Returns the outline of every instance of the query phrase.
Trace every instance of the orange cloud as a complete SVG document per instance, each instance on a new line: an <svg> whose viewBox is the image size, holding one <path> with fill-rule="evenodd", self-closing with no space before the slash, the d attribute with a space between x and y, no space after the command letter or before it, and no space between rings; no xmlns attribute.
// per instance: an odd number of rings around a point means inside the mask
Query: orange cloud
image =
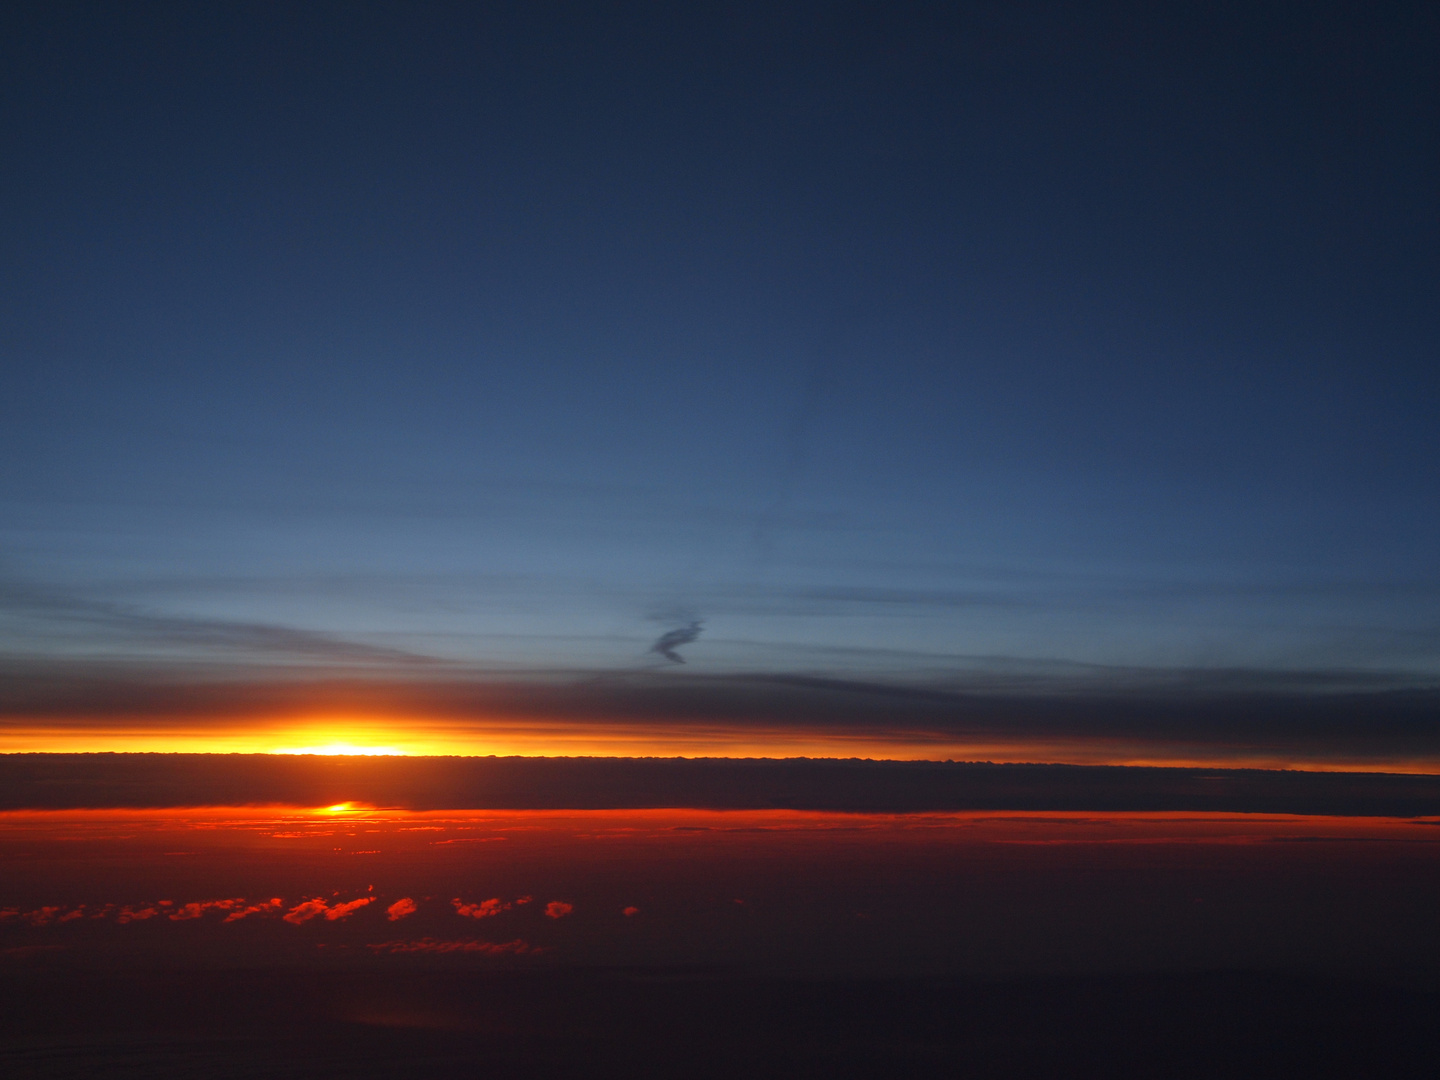
<svg viewBox="0 0 1440 1080"><path fill-rule="evenodd" d="M392 941L366 946L377 953L398 954L429 954L474 953L491 956L536 954L545 950L533 947L521 939L503 943L496 943L474 940L442 940L429 937L410 941Z"/></svg>
<svg viewBox="0 0 1440 1080"><path fill-rule="evenodd" d="M387 916L389 921L397 921L413 913L418 909L414 900L410 898L403 898L390 905L387 909Z"/></svg>
<svg viewBox="0 0 1440 1080"><path fill-rule="evenodd" d="M572 913L574 909L573 905L569 903L561 901L551 901L546 905L545 912L546 916L553 919L558 919L566 916Z"/></svg>
<svg viewBox="0 0 1440 1080"><path fill-rule="evenodd" d="M497 915L512 908L513 904L502 901L498 898L487 899L477 904L465 903L456 897L452 902L457 914L478 919Z"/></svg>

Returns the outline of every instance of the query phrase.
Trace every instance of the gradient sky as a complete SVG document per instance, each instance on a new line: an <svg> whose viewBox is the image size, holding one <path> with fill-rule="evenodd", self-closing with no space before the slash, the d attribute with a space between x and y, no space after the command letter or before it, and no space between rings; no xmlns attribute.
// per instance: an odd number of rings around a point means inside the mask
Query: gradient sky
<svg viewBox="0 0 1440 1080"><path fill-rule="evenodd" d="M1148 678L1233 678L1305 688L1433 690L1440 675L1440 365L1440 15L1424 4L509 5L46 5L8 5L0 29L0 365L0 662L11 685L6 717L44 709L54 672L263 682L279 674L398 679L610 674L854 678L896 686L1063 679L1114 689ZM662 633L700 623L681 668L649 649Z"/></svg>

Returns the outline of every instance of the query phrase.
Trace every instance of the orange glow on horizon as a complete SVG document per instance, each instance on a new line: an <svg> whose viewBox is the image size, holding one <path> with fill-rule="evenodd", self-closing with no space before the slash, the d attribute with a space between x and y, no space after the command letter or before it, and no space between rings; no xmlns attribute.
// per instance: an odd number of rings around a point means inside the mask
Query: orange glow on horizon
<svg viewBox="0 0 1440 1080"><path fill-rule="evenodd" d="M277 748L261 751L270 754L327 756L413 756L400 749L392 746L381 747L361 745L348 742L333 742L322 745L293 748Z"/></svg>
<svg viewBox="0 0 1440 1080"><path fill-rule="evenodd" d="M1208 745L1154 740L1039 736L1029 739L964 736L946 732L865 730L856 728L766 727L737 724L629 724L504 720L467 722L419 717L304 717L264 722L196 720L117 726L99 723L8 725L0 729L0 753L181 753L379 756L709 758L808 758L1056 764L1108 766L1263 769L1326 772L1376 772L1440 775L1440 757L1328 757L1299 748Z"/></svg>

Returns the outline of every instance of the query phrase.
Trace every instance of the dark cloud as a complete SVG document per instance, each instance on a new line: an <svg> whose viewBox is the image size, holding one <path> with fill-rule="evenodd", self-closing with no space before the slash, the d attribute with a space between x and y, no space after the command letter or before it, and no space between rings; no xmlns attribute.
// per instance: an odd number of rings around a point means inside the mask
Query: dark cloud
<svg viewBox="0 0 1440 1080"><path fill-rule="evenodd" d="M523 809L704 808L903 812L956 810L1211 811L1428 817L1440 815L1440 776L1240 769L962 763L920 761L608 758L308 758L279 755L58 754L54 755L0 755L0 808L143 807L214 805L324 805L338 788L373 805L422 809ZM317 897L291 908L286 921L303 922L336 909ZM171 910L163 904L122 908L120 922L148 918ZM472 918L495 913L496 899L468 906Z"/></svg>
<svg viewBox="0 0 1440 1080"><path fill-rule="evenodd" d="M701 633L702 625L701 620L693 620L684 626L672 629L662 634L652 645L650 651L659 654L674 663L681 664L685 662L677 650L681 646L695 641Z"/></svg>

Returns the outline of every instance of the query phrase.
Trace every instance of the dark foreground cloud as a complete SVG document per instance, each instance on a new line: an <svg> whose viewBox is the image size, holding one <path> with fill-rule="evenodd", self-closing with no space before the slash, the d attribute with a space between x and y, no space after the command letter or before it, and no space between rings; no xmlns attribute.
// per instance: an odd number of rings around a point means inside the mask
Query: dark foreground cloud
<svg viewBox="0 0 1440 1080"><path fill-rule="evenodd" d="M651 808L776 809L888 813L961 810L1124 812L1129 811L1194 811L1426 817L1440 814L1440 776L1199 768L1168 768L842 760L623 759L615 758L375 758L266 755L110 754L0 754L0 809L29 809L273 805L321 807L346 800L369 806L420 809L638 809ZM290 910L286 920L339 919L369 902L368 897L340 905L316 898ZM478 919L495 916L532 900L528 895L515 900L451 901L458 914Z"/></svg>

